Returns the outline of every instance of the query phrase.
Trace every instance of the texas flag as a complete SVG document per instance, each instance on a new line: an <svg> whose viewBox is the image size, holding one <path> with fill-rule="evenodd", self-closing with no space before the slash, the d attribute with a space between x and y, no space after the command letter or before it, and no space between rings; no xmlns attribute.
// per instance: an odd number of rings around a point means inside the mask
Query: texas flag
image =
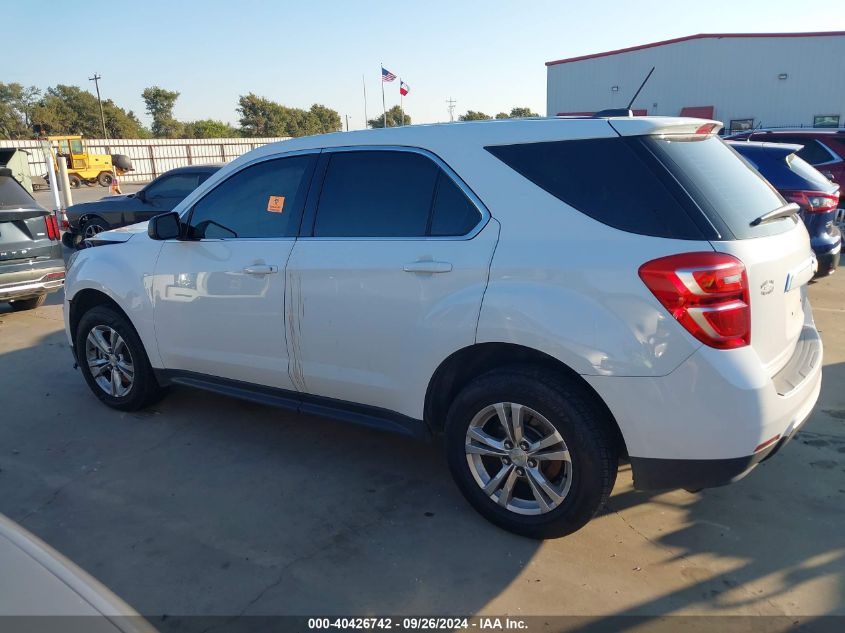
<svg viewBox="0 0 845 633"><path fill-rule="evenodd" d="M409 93L410 89L408 85L404 81L400 80L400 95L405 96Z"/></svg>

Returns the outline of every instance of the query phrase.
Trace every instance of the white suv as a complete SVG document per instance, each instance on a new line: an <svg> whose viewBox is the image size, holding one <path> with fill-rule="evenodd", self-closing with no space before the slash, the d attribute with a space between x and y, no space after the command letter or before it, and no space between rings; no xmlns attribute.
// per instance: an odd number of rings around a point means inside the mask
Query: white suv
<svg viewBox="0 0 845 633"><path fill-rule="evenodd" d="M508 530L533 537L561 536L584 526L610 494L620 458L629 458L638 489L701 488L733 482L783 445L812 411L821 385L822 348L805 294L815 264L805 227L782 197L716 136L719 123L692 119L615 117L504 121L408 127L301 138L259 148L226 166L182 202L175 211L142 224L102 233L68 264L64 321L77 363L94 394L110 406L127 411L151 404L167 385L178 383L425 438L442 434L453 476L466 498L485 517Z"/></svg>

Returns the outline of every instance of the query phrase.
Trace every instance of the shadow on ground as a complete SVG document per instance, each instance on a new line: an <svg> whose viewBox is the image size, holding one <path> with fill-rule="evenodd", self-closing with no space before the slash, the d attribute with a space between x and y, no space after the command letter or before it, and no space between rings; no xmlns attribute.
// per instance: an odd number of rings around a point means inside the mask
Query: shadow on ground
<svg viewBox="0 0 845 633"><path fill-rule="evenodd" d="M474 614L515 592L525 592L527 612L567 613L652 615L695 611L782 613L786 593L822 586L832 604L845 605L845 509L845 436L832 430L845 419L845 408L820 410L794 443L739 484L692 495L676 492L656 496L632 492L626 466L607 509L588 528L569 538L543 544L510 535L484 522L466 505L450 481L441 449L386 434L187 389L176 389L153 410L133 414L114 412L96 402L72 366L63 332L53 332L28 347L0 355L3 400L0 428L0 511L27 527L101 580L163 630L191 630L191 621L173 617L195 614L227 616L277 614ZM632 570L627 552L611 565L625 541L658 552L648 567ZM845 383L844 364L825 367L826 390ZM650 597L625 603L625 592L643 591Z"/></svg>

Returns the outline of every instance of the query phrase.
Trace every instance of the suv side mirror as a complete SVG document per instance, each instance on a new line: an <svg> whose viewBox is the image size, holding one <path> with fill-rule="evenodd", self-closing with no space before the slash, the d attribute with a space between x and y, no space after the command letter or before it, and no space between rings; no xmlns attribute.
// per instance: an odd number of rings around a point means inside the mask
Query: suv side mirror
<svg viewBox="0 0 845 633"><path fill-rule="evenodd" d="M145 203L147 199L145 191L142 189L140 190L134 194L135 197L143 203Z"/></svg>
<svg viewBox="0 0 845 633"><path fill-rule="evenodd" d="M148 235L151 239L160 240L178 239L181 234L181 224L179 215L175 212L168 212L151 218L148 224Z"/></svg>

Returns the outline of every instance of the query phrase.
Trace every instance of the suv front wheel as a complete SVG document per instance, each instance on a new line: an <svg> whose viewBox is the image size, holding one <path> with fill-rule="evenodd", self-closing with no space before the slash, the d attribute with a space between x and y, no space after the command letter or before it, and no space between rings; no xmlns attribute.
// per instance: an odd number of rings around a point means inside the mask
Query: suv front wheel
<svg viewBox="0 0 845 633"><path fill-rule="evenodd" d="M574 532L587 523L608 498L616 477L618 460L606 413L595 401L595 396L572 380L530 367L515 367L490 372L477 378L461 391L449 410L446 426L446 445L450 470L460 490L475 509L490 521L511 532L534 538L555 538Z"/></svg>
<svg viewBox="0 0 845 633"><path fill-rule="evenodd" d="M162 395L162 389L157 383L141 340L131 323L121 314L108 306L97 306L85 313L80 320L76 331L75 346L78 364L92 392L108 406L125 411L137 410L155 402Z"/></svg>

